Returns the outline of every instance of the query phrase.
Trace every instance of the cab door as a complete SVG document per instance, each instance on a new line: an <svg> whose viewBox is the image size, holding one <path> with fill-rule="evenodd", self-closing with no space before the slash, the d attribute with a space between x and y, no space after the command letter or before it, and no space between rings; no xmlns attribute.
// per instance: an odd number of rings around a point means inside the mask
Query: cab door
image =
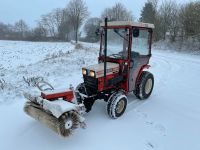
<svg viewBox="0 0 200 150"><path fill-rule="evenodd" d="M130 66L129 83L129 92L134 91L135 89L136 80L139 72L140 72L140 70L143 66L148 64L151 56L151 43L152 31L151 29L147 29L135 27L132 30L133 33L132 38L131 54Z"/></svg>

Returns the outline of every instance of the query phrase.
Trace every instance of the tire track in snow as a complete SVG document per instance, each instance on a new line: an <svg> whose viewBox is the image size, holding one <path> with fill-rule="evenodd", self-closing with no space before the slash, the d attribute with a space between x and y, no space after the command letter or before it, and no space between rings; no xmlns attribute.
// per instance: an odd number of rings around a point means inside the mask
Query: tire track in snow
<svg viewBox="0 0 200 150"><path fill-rule="evenodd" d="M165 59L166 59L170 60L169 59L173 61L180 62L185 62L183 63L187 62L187 65L189 61L189 63L198 64L200 63L200 59L199 61L198 58L195 58L195 61L194 58L185 58L184 56L184 60L183 58L182 60L183 56L180 56L179 53L177 57L171 56L165 56L167 55L164 56L160 54L153 54L156 55L157 57L161 57ZM187 56L189 55L184 55Z"/></svg>
<svg viewBox="0 0 200 150"><path fill-rule="evenodd" d="M152 68L151 69L155 77L155 86L154 91L156 88L156 92L153 92L152 95L157 95L155 94L159 93L164 90L164 88L169 84L167 84L170 79L172 78L174 73L179 71L181 68L181 64L179 64L175 63L164 56L162 57L156 55L158 54L154 54L154 55L151 61Z"/></svg>
<svg viewBox="0 0 200 150"><path fill-rule="evenodd" d="M168 58L162 57L155 55L154 55L152 60L151 62L152 66L151 71L154 73L155 77L155 91L156 92L152 93L152 97L157 95L167 87L168 83L168 82L173 75L174 73L179 72L181 68L181 64L177 63L175 63ZM167 136L167 128L161 123L152 119L145 113L141 111L140 111L139 107L149 103L149 101L143 101L139 100L135 97L131 95L129 96L128 97L129 101L127 111L125 112L129 113L133 111L137 116L139 118L143 121L145 126L151 130L152 130L156 137L157 136L163 137ZM146 149L149 150L154 149L158 149L158 148L163 145L158 145L150 140L146 140L149 142L146 142Z"/></svg>
<svg viewBox="0 0 200 150"><path fill-rule="evenodd" d="M186 60L174 57L165 56L165 54L161 55L154 54L153 58L151 61L152 67L151 69L155 76L155 86L154 93L152 93L152 97L160 94L161 91L166 91L163 89L167 88L168 84L169 81L175 79L172 77L179 77L174 74L179 74L183 71L182 68L185 67L185 68L191 65L191 63L199 66L199 62L188 59L186 59ZM167 131L168 133L166 126L158 121L156 121L143 112L137 107L138 108L134 110L135 112L138 116L146 125L148 127L154 131L155 136L159 135L164 138L166 135L167 137ZM156 149L163 145L160 145L154 146L155 144L155 142L150 141L152 140L146 140L149 142L146 142L146 149L148 150L152 149ZM187 72L188 72L188 69L183 70ZM141 104L142 105L146 103Z"/></svg>

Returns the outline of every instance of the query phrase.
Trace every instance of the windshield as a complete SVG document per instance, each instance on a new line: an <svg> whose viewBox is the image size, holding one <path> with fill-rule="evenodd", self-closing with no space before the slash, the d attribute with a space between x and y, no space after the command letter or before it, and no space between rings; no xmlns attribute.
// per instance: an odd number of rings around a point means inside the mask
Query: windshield
<svg viewBox="0 0 200 150"><path fill-rule="evenodd" d="M128 43L129 39L128 32L130 30L126 29L108 29L107 32L107 56L112 58L121 59L127 59L128 55ZM102 47L101 56L104 55L104 36L103 38Z"/></svg>

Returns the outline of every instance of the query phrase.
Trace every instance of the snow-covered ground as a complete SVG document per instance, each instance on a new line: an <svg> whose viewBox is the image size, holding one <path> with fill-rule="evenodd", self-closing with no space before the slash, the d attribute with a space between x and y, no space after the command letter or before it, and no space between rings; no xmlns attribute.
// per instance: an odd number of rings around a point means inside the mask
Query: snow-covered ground
<svg viewBox="0 0 200 150"><path fill-rule="evenodd" d="M179 149L184 150L200 150L200 57L198 56L153 50L153 56L151 60L151 71L155 77L155 87L151 97L146 101L138 101L131 93L129 96L129 105L125 115L117 120L113 120L108 117L105 110L106 104L100 101L96 103L92 111L86 115L87 130L78 129L72 137L65 139L60 137L52 131L23 113L23 105L25 100L21 94L25 91L31 91L36 89L34 87L30 87L24 82L23 78L42 77L56 88L68 88L69 84L73 84L75 86L82 81L81 68L90 64L97 63L98 51L98 45L88 44L84 44L82 49L74 49L74 45L69 43L42 43L20 42L0 41L0 80L5 79L4 89L2 91L0 83L0 149L3 150L59 150L64 150L68 149L73 150L101 150L105 149L114 150L175 150Z"/></svg>

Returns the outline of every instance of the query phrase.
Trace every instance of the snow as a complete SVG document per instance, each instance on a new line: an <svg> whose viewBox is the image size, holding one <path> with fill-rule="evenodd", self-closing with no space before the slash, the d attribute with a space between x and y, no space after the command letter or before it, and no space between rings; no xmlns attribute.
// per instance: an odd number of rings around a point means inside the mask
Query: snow
<svg viewBox="0 0 200 150"><path fill-rule="evenodd" d="M54 101L52 102L47 100L41 99L43 103L43 108L48 111L52 112L53 115L57 118L59 118L63 113L73 110L77 110L78 105L77 107L75 104L71 103L61 100Z"/></svg>
<svg viewBox="0 0 200 150"><path fill-rule="evenodd" d="M184 150L192 149L195 150L200 149L200 94L200 56L185 54L169 51L163 51L153 50L153 56L150 63L152 67L150 70L154 75L155 79L155 86L151 97L145 101L138 101L133 94L128 95L129 104L124 116L116 120L110 119L106 113L106 104L102 101L96 102L92 111L85 116L87 127L85 130L79 129L75 131L74 135L66 139L60 137L52 131L26 115L23 111L23 106L26 100L22 97L23 92L30 92L37 89L34 87L29 87L23 80L23 76L28 77L40 76L53 85L57 89L68 88L70 84L77 85L82 82L81 67L92 65L97 63L98 51L99 46L96 44L91 44L83 43L84 48L80 50L74 49L74 45L70 43L43 43L21 42L0 41L0 80L4 79L6 83L3 90L0 89L0 116L1 120L0 127L0 149L39 150L63 150L67 149L74 150L101 150L105 149L126 150L130 150L134 149L141 150L175 150L179 149Z"/></svg>

